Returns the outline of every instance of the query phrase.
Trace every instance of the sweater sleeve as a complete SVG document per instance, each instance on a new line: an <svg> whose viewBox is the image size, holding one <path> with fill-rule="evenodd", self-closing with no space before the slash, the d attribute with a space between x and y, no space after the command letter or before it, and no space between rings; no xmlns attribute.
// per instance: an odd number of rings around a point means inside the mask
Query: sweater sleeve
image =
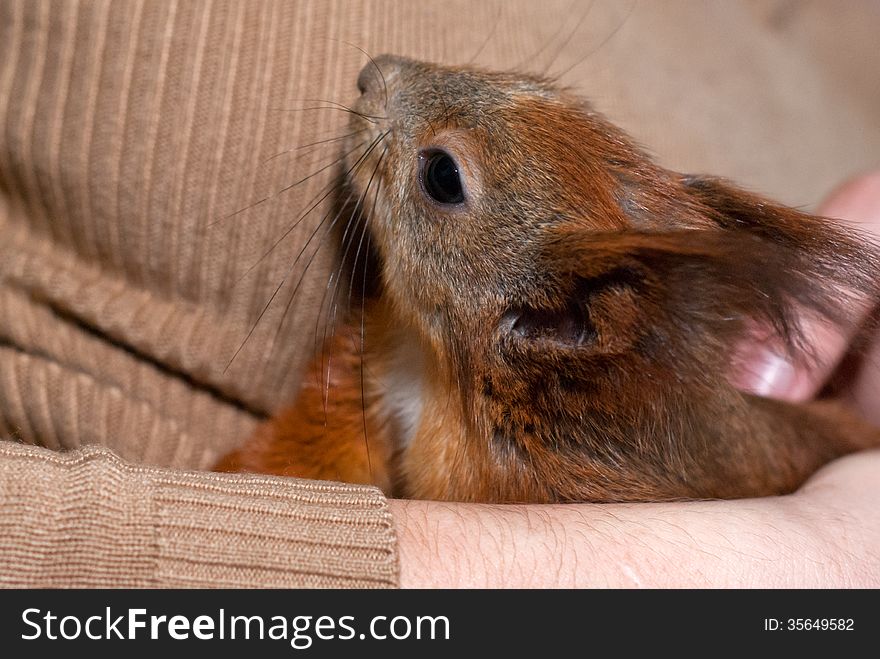
<svg viewBox="0 0 880 659"><path fill-rule="evenodd" d="M398 581L396 535L382 492L371 487L248 475L193 472L138 466L123 462L105 448L89 447L62 453L11 442L0 442L0 585L7 587L395 587Z"/></svg>

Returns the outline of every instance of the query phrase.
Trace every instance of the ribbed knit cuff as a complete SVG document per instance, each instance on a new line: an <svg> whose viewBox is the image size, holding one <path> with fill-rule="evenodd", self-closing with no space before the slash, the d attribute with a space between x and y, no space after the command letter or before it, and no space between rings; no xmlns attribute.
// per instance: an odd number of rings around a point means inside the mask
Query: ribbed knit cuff
<svg viewBox="0 0 880 659"><path fill-rule="evenodd" d="M384 497L377 488L271 477L190 472L141 467L122 462L106 449L91 447L65 453L0 441L0 586L16 587L395 587L399 581L395 529Z"/></svg>

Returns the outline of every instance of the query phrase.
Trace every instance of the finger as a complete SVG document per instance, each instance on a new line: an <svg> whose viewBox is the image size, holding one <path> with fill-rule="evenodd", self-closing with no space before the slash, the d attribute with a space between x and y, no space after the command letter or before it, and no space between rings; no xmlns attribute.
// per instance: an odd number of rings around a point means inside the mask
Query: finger
<svg viewBox="0 0 880 659"><path fill-rule="evenodd" d="M868 421L880 426L880 335L875 329L875 334L871 340L862 363L861 369L856 377L849 395L852 403ZM858 181L858 187L851 196L852 206L846 210L853 215L861 218L875 229L875 233L880 233L876 228L880 225L880 172L876 172Z"/></svg>
<svg viewBox="0 0 880 659"><path fill-rule="evenodd" d="M849 323L845 326L832 325L817 318L803 318L801 323L804 339L812 351L802 359L794 361L781 346L765 341L751 341L741 347L734 368L733 383L739 388L759 395L792 401L803 401L814 397L845 353L853 335L864 321L870 310L870 304L866 301L852 310ZM820 215L841 220L869 237L880 238L880 171L862 175L848 181L831 193L816 212ZM874 379L868 378L864 383L866 397L870 391L880 395L880 371Z"/></svg>

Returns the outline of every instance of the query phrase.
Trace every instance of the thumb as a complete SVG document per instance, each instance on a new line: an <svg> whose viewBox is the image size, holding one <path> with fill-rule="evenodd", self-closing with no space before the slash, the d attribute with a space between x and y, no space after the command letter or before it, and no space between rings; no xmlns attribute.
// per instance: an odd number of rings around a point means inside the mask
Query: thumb
<svg viewBox="0 0 880 659"><path fill-rule="evenodd" d="M740 346L734 366L733 383L739 388L759 395L797 402L807 400L815 396L845 353L853 335L864 321L875 301L871 300L854 309L850 317L852 321L844 327L830 324L814 318L800 319L804 338L811 351L809 357L795 362L780 347L766 341L754 340ZM880 237L880 171L865 174L849 180L832 192L817 210L817 214L841 220L869 236Z"/></svg>

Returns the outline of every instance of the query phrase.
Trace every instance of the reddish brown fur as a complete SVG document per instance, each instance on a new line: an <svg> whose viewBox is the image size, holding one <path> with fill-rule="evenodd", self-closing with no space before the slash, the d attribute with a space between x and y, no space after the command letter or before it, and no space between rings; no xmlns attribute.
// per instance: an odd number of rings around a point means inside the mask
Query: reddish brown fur
<svg viewBox="0 0 880 659"><path fill-rule="evenodd" d="M379 293L366 303L366 349L345 330L332 340L333 382L325 392L316 375L306 379L298 401L270 421L220 468L376 483L395 495L465 501L627 501L768 495L792 491L822 464L846 452L880 444L880 434L832 403L790 405L740 393L727 382L734 345L755 322L772 329L795 356L801 352L798 317L804 310L833 322L842 320L851 296L876 296L879 267L874 250L830 221L786 208L711 178L681 176L658 167L619 130L573 96L541 78L442 67L383 56L379 61L386 83L368 66L359 81L365 92L355 109L382 120L354 118L355 127L390 134L352 175L381 268ZM419 185L424 149L441 149L455 156L466 190L466 201L453 207L434 204ZM365 423L371 443L368 462L363 433Z"/></svg>
<svg viewBox="0 0 880 659"><path fill-rule="evenodd" d="M273 418L272 422L262 424L242 448L228 454L215 466L215 470L229 472L242 471L377 485L385 490L391 487L390 462L390 444L381 425L376 424L368 402L362 406L360 373L361 363L356 334L345 329L329 340L328 353L333 359L326 363L323 357L316 359L309 370L296 400ZM365 442L364 427L370 442Z"/></svg>

